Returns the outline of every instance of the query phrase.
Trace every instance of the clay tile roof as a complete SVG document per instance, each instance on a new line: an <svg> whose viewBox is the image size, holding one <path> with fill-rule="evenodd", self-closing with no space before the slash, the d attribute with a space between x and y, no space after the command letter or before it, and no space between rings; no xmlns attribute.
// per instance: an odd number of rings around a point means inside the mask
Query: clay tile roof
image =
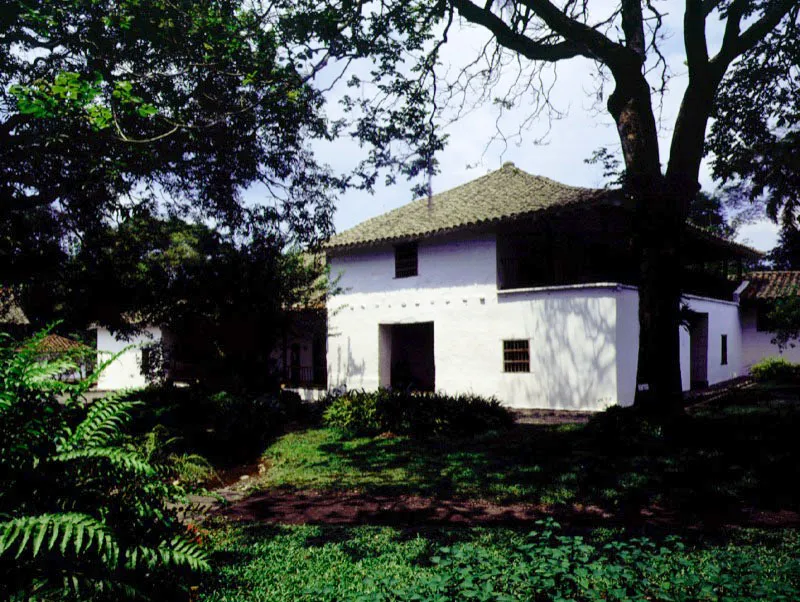
<svg viewBox="0 0 800 602"><path fill-rule="evenodd" d="M620 191L583 188L566 185L541 176L531 175L508 162L500 169L447 191L417 200L364 222L331 238L325 246L328 252L344 249L432 236L488 224L508 222L544 211L576 205L601 204L612 205L623 204ZM760 258L760 252L740 244L725 240L690 223L689 229L697 237L739 255Z"/></svg>
<svg viewBox="0 0 800 602"><path fill-rule="evenodd" d="M748 285L742 293L740 298L748 300L785 298L791 296L800 295L800 271L755 271L745 275L743 279L748 281Z"/></svg>
<svg viewBox="0 0 800 602"><path fill-rule="evenodd" d="M590 201L598 202L611 196L608 191L576 187L559 183L545 177L531 175L507 162L502 168L447 191L414 201L387 213L368 220L331 238L325 247L329 250L434 235L494 222L502 222L536 213L540 211Z"/></svg>
<svg viewBox="0 0 800 602"><path fill-rule="evenodd" d="M83 343L55 334L49 334L38 344L37 351L41 353L63 353L73 351L89 349Z"/></svg>

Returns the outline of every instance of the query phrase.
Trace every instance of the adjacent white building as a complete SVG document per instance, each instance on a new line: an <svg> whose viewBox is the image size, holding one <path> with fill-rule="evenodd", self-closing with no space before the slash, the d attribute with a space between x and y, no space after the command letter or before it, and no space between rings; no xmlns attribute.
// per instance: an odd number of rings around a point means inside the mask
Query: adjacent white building
<svg viewBox="0 0 800 602"><path fill-rule="evenodd" d="M334 237L326 246L331 270L343 292L328 300L328 386L373 389L380 386L402 386L453 393L470 392L496 397L510 407L597 410L616 404L630 405L634 398L638 349L638 295L633 264L631 214L617 192L573 188L525 172L507 163L501 169L452 190L417 201L363 223ZM680 331L683 389L710 385L740 376L755 359L749 328L742 329L741 293L745 290L728 270L741 267L741 259L758 255L755 251L690 227L684 251L689 324Z"/></svg>

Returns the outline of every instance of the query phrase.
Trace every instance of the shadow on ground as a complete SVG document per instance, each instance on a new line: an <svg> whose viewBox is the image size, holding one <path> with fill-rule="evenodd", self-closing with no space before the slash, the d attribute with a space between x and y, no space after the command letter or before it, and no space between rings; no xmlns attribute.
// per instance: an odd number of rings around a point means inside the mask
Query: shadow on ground
<svg viewBox="0 0 800 602"><path fill-rule="evenodd" d="M601 414L586 425L517 425L512 432L482 440L421 442L397 436L352 441L339 436L320 441L314 461L303 467L323 476L312 486L289 479L282 488L268 490L232 505L224 514L236 519L295 524L303 523L344 525L371 524L400 526L427 525L491 525L526 526L546 515L575 525L660 525L693 529L718 529L732 525L768 527L800 526L800 490L795 486L800 476L797 431L800 415L800 393L795 389L757 388L733 392L730 396L693 408L685 418L668 426L634 417L622 409Z"/></svg>

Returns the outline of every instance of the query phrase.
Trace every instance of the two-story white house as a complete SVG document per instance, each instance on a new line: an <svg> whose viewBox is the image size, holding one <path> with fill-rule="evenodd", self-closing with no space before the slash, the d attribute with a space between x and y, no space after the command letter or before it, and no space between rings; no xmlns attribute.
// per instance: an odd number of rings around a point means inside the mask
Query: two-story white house
<svg viewBox="0 0 800 602"><path fill-rule="evenodd" d="M372 389L382 386L407 387L451 393L470 392L496 397L511 407L598 410L614 404L630 405L634 397L638 344L638 296L632 246L632 217L619 192L570 187L523 171L508 162L502 168L456 188L414 202L360 224L332 238L326 248L332 274L343 292L328 300L328 386ZM683 388L712 384L739 376L746 369L738 295L746 287L733 278L743 259L759 255L751 249L716 237L700 229L690 227L683 251L688 325L680 331Z"/></svg>

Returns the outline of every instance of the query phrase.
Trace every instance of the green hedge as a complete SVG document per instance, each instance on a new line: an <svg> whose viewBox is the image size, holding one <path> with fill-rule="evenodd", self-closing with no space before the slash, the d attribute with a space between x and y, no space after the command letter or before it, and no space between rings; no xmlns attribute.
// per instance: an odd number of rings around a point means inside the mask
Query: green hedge
<svg viewBox="0 0 800 602"><path fill-rule="evenodd" d="M750 370L751 376L757 381L761 382L796 383L800 382L800 365L792 363L781 357L768 357L752 366Z"/></svg>
<svg viewBox="0 0 800 602"><path fill-rule="evenodd" d="M386 389L374 391L354 390L327 400L328 406L324 413L324 424L353 434L372 435L387 432L418 437L468 437L509 428L513 423L513 416L497 399L468 394L450 396L438 393L417 393Z"/></svg>

